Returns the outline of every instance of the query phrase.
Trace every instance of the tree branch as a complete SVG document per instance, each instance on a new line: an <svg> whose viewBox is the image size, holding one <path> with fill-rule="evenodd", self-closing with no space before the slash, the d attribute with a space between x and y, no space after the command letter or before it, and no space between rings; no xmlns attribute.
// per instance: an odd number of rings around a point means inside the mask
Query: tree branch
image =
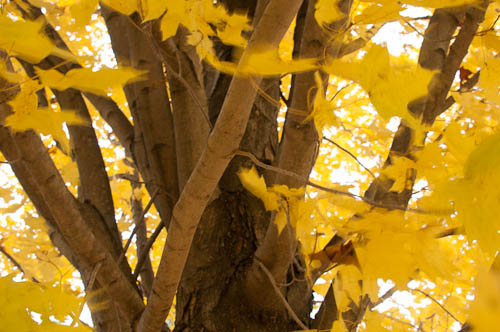
<svg viewBox="0 0 500 332"><path fill-rule="evenodd" d="M168 314L180 280L187 258L190 246L201 216L219 180L238 147L245 130L256 93L249 78L235 76L232 81L215 127L208 140L207 146L184 188L179 199L174 208L172 219L168 232L166 243L148 304L140 320L139 327L139 332L155 332L159 330ZM267 49L277 47L299 8L302 0L274 0L269 3L242 56L240 63L244 63L250 53L260 49ZM261 77L254 80L260 81Z"/></svg>
<svg viewBox="0 0 500 332"><path fill-rule="evenodd" d="M8 253L2 245L0 245L0 252L17 268L25 277L27 276L25 271L19 263L13 256ZM37 283L41 283L34 277L29 278L34 282Z"/></svg>
<svg viewBox="0 0 500 332"><path fill-rule="evenodd" d="M62 109L74 109L80 118L86 121L87 125L68 125L72 149L71 153L76 161L80 178L79 199L89 204L88 209L95 209L101 216L103 225L107 228L114 251L118 256L121 252L121 237L116 224L114 213L114 206L107 174L101 152L85 102L80 92L74 89L67 89L63 91L52 89ZM61 48L69 50L54 28L47 22L40 9L28 4L29 12L24 15L32 19L43 19L45 23L45 32L52 41ZM55 68L63 74L74 68L82 68L79 64L68 62L55 56L48 56L37 65L43 69L51 69ZM36 75L33 65L22 61L23 66L28 75L33 79ZM131 270L125 262L121 265L125 272Z"/></svg>
<svg viewBox="0 0 500 332"><path fill-rule="evenodd" d="M112 99L86 92L83 94L94 106L105 121L109 124L120 143L123 147L127 156L133 159L133 156L131 152L133 144L134 134L134 130L132 125L125 115L118 106Z"/></svg>
<svg viewBox="0 0 500 332"><path fill-rule="evenodd" d="M134 223L135 225L134 230L137 234L136 245L137 257L143 257L146 264L144 268L140 267L141 285L147 298L151 291L154 278L154 273L149 255L149 249L146 249L147 237L147 228L145 216L153 204L154 200L160 189L158 187L143 210L141 199L132 195L130 199ZM141 185L136 183L132 183L132 188L136 189L140 189ZM133 176L138 177L137 171L135 171ZM134 277L133 281L137 281ZM129 238L131 239L133 235Z"/></svg>
<svg viewBox="0 0 500 332"><path fill-rule="evenodd" d="M275 292L275 293L281 300L288 313L297 324L298 325L304 330L308 330L308 328L298 317L294 311L290 306L286 299L281 292L274 279L271 272L268 270L262 262L258 261L258 265L263 271L267 277Z"/></svg>
<svg viewBox="0 0 500 332"><path fill-rule="evenodd" d="M17 142L17 147L21 153L21 161L26 164L33 179L57 225L66 242L71 244L71 248L87 268L91 268L102 262L97 278L99 282L119 305L121 310L130 322L134 321L142 311L144 306L137 291L120 269L108 249L104 247L89 228L84 216L84 210L81 205L66 188L64 182L52 161L44 145L38 137L29 133L16 134L19 138Z"/></svg>
<svg viewBox="0 0 500 332"><path fill-rule="evenodd" d="M169 98L165 86L165 79L162 64L147 32L144 32L136 22L138 19L137 15L129 17L119 13L101 4L101 13L104 19L111 39L113 51L119 63L125 65L148 72L146 80L129 84L124 87L126 97L133 118L134 128L134 140L131 149L137 168L145 182L147 189L151 197L156 188L153 183L157 184L163 189L157 196L154 203L164 223L168 224L171 217L172 209L179 192L175 142L173 121Z"/></svg>
<svg viewBox="0 0 500 332"><path fill-rule="evenodd" d="M363 168L374 178L376 178L376 176L372 173L370 169L369 169L360 162L357 157L348 150L344 148L334 141L324 136L323 135L323 139L329 142L334 145L341 150L346 153L350 156Z"/></svg>
<svg viewBox="0 0 500 332"><path fill-rule="evenodd" d="M433 302L435 303L448 315L462 326L465 323L463 323L445 307L434 298L427 293L419 289L410 289L413 291L420 293L428 298Z"/></svg>

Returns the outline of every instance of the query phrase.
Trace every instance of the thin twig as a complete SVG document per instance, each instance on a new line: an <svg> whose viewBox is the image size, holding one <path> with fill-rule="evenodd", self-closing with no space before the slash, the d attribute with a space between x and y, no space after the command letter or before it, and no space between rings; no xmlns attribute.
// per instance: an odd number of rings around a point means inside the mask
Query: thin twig
<svg viewBox="0 0 500 332"><path fill-rule="evenodd" d="M97 274L100 269L102 265L102 261L99 261L95 266L91 274L91 276L88 283L86 288L90 290L93 286L95 282Z"/></svg>
<svg viewBox="0 0 500 332"><path fill-rule="evenodd" d="M138 224L144 220L145 216L148 212L154 201L160 190L160 188L156 188L151 198L146 206L143 211L142 218L138 219L130 236L117 262L119 264L120 264L125 255L138 228Z"/></svg>
<svg viewBox="0 0 500 332"><path fill-rule="evenodd" d="M148 255L151 248L153 244L154 243L161 232L164 226L165 225L163 221L160 221L160 222L156 228L151 236L146 243L140 257L138 257L137 265L136 266L133 275L135 281L138 277L140 273L142 267L146 259L145 259L147 254Z"/></svg>
<svg viewBox="0 0 500 332"><path fill-rule="evenodd" d="M0 245L0 251L16 268L20 270L20 272L24 274L26 277L26 272L13 256L12 256L6 251L4 247ZM31 277L31 280L36 283L41 283L35 277Z"/></svg>
<svg viewBox="0 0 500 332"><path fill-rule="evenodd" d="M259 266L266 275L268 278L273 288L278 296L281 300L287 311L292 318L303 330L307 330L309 329L299 318L293 310L281 292L281 291L276 284L276 283L271 273L263 263L261 262L255 257Z"/></svg>
<svg viewBox="0 0 500 332"><path fill-rule="evenodd" d="M461 326L465 324L463 323L457 318L448 310L440 303L437 300L427 293L419 289L411 289L414 291L418 292L422 294L428 298L435 303L452 318L460 324Z"/></svg>
<svg viewBox="0 0 500 332"><path fill-rule="evenodd" d="M370 305L370 310L376 307L392 296L396 290L397 290L395 286L394 286L391 288L385 293L374 303Z"/></svg>
<svg viewBox="0 0 500 332"><path fill-rule="evenodd" d="M423 328L412 324L412 323L404 321L400 319L394 317L390 315L376 311L376 313L377 313L387 318L403 325L406 325L411 327L420 331L424 331Z"/></svg>
<svg viewBox="0 0 500 332"><path fill-rule="evenodd" d="M253 161L257 166L271 171L297 179L303 182L304 184L329 193L350 197L357 200L362 201L372 206L392 210L398 210L421 214L432 214L447 215L453 213L453 210L426 210L411 208L406 208L399 205L379 203L368 199L362 196L339 190L328 188L312 182L296 173L263 163L252 154L246 151L237 150L234 154L247 157Z"/></svg>
<svg viewBox="0 0 500 332"><path fill-rule="evenodd" d="M371 170L366 167L355 155L345 148L340 145L334 141L324 136L323 135L323 139L334 145L341 150L346 153L350 156L362 167L374 178L376 178L376 177L371 171Z"/></svg>

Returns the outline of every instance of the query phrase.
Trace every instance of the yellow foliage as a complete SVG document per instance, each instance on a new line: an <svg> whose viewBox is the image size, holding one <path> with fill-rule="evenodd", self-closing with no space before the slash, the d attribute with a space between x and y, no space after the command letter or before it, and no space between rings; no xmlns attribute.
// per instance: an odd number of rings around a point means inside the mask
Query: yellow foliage
<svg viewBox="0 0 500 332"><path fill-rule="evenodd" d="M477 240L481 248L490 255L494 255L500 248L500 235L497 230L500 229L498 196L498 188L500 188L500 132L486 140L473 151L467 159L464 172L464 178L460 180L452 181L449 186L449 197L454 200L458 214L458 218L462 221L467 235L470 240Z"/></svg>
<svg viewBox="0 0 500 332"><path fill-rule="evenodd" d="M273 192L269 192L265 182L264 177L259 175L254 166L250 169L242 169L238 172L238 176L244 187L251 193L255 196L263 201L265 207L267 211L276 210L280 209L279 200L280 196Z"/></svg>
<svg viewBox="0 0 500 332"><path fill-rule="evenodd" d="M339 312L344 312L349 310L350 303L353 302L358 306L362 295L361 282L363 278L360 270L356 266L350 265L343 265L337 269L333 285L335 300Z"/></svg>
<svg viewBox="0 0 500 332"><path fill-rule="evenodd" d="M313 70L318 68L318 59L283 60L278 53L277 50L267 50L250 53L242 62L238 64L231 62L217 60L214 55L207 55L206 59L209 63L220 71L234 75L247 76L257 75L262 76L278 76L284 73L295 73Z"/></svg>
<svg viewBox="0 0 500 332"><path fill-rule="evenodd" d="M339 20L346 16L339 8L339 1L323 0L318 0L315 5L315 11L314 15L316 20L320 26Z"/></svg>
<svg viewBox="0 0 500 332"><path fill-rule="evenodd" d="M402 117L414 126L418 126L418 123L412 115L408 112L407 107L408 103L427 94L427 87L433 75L432 71L426 70L407 61L404 57L399 58L391 58L386 47L374 44L368 48L367 52L361 60L354 58L350 61L342 60L333 60L322 69L331 74L355 81L360 84L368 94L373 105L381 116L387 121L394 116Z"/></svg>
<svg viewBox="0 0 500 332"><path fill-rule="evenodd" d="M408 187L412 185L408 180L409 176L408 172L415 167L415 163L413 160L403 157L398 158L391 158L392 164L388 166L383 169L382 174L386 175L391 179L395 179L394 183L390 189L392 191L401 192L405 189L412 189Z"/></svg>
<svg viewBox="0 0 500 332"><path fill-rule="evenodd" d="M0 303L3 309L0 313L0 318L2 321L2 330L8 331L90 331L90 329L78 322L82 299L76 297L74 293L60 286L56 286L40 284L36 284L32 282L15 282L9 277L0 278L0 291L3 295L0 299ZM31 313L35 313L40 314L41 323L38 323L33 320ZM72 322L70 326L60 324L60 322L65 322L69 316ZM55 318L59 323L55 322Z"/></svg>
<svg viewBox="0 0 500 332"><path fill-rule="evenodd" d="M317 131L321 133L325 127L330 127L338 124L337 118L334 112L334 107L332 103L325 98L326 93L323 82L318 72L315 72L315 78L316 86L317 90L315 92L313 104L313 109L309 116L303 122L307 122L313 117Z"/></svg>
<svg viewBox="0 0 500 332"><path fill-rule="evenodd" d="M139 0L141 7L142 11L143 21L147 21L159 18L167 9L167 7L169 7L168 1L143 0ZM185 1L178 1L178 3L185 3Z"/></svg>
<svg viewBox="0 0 500 332"><path fill-rule="evenodd" d="M357 24L361 24L368 23L372 24L383 23L391 21L400 19L400 16L399 12L403 10L401 2L397 1L389 1L391 2L377 3L373 3L363 10L360 14L353 17L353 21Z"/></svg>
<svg viewBox="0 0 500 332"><path fill-rule="evenodd" d="M490 331L490 326L497 326L500 314L500 277L483 271L500 248L499 196L500 180L500 134L495 134L478 146L484 136L497 129L500 123L499 58L500 43L496 30L487 31L496 22L499 6L492 4L464 66L475 72L481 67L479 87L467 92L456 89L452 94L459 105L447 111L432 128L423 128L407 109L409 102L425 95L434 72L422 69L407 56L392 57L385 46L370 44L358 53L341 59L292 58L294 24L278 49L260 48L239 59L252 28L245 12L230 13L217 0L103 0L102 4L127 15L136 13L146 27L158 22L163 40L174 36L181 25L200 58L222 72L244 76L280 76L286 99L292 75L283 74L323 70L334 76L324 81L317 72L309 93L309 106L317 130L344 145L362 160L370 158L370 170L383 164L394 132L383 124L396 115L417 130L411 151L414 158L392 158L393 165L381 168L381 175L395 180L390 190L412 189L406 180L408 169L416 169L418 177L431 192L416 193L409 205L418 206L423 214L378 209L346 193L356 192L360 198L372 179L352 158L339 149L320 143L314 178L327 187L347 194L342 195L320 192L315 188L291 189L282 185L269 186L255 168L239 170L238 175L244 187L261 201L281 233L286 225L293 226L309 272L333 260L318 257L334 234L341 236L351 257L350 264L334 265L313 288L323 296L331 284L339 312L345 312L367 294L373 302L378 300L380 280L392 280L398 289L406 289L410 280L434 282L440 290L435 297L465 322L473 277L477 277L476 298L469 319L477 331ZM3 124L15 131L34 130L57 140L65 152L71 151L63 125L88 125L71 110L38 109L37 92L48 87L61 90L72 88L112 97L131 119L124 95L113 90L143 78L146 73L128 68L93 70L85 68L71 70L67 73L36 68L37 80L28 79L21 72L8 71L5 60L0 60L0 75L21 89L9 105L13 108ZM69 265L50 244L45 224L25 195L2 182L0 188L1 218L2 244L14 251L25 269L25 275L42 281L69 278ZM83 301L63 287L14 282L4 277L0 282L4 311L0 315L3 329L29 331L88 330L76 321ZM35 64L50 54L76 61L72 54L56 47L44 33L42 21L24 21L10 3L0 7L10 14L0 16L0 45L8 54ZM337 39L347 41L368 37L369 25L379 26L390 21L404 22L399 13L411 6L435 8L473 4L475 0L356 0L349 15L346 34ZM124 151L111 144L101 149L109 176L120 232L131 231L131 199L141 200L143 204L150 200L143 187L134 188L118 175L133 175L130 165L122 161ZM52 12L51 17L66 15L60 33L67 40L88 23L98 4L98 0L28 0L32 4ZM390 311L383 314L369 308L358 331L412 331L410 323ZM49 152L63 178L74 192L79 184L77 165L58 148L52 147ZM345 17L335 0L318 0L315 5L315 19L323 26ZM420 312L411 307L407 312L427 325L432 314L437 317L429 330L445 330L445 314L428 306ZM224 44L234 46L234 62L219 61L213 49L212 40L218 38ZM98 311L108 307L110 302L99 301L104 289L88 294L89 308ZM103 119L92 113L98 139L112 141ZM347 321L340 315L332 327L333 332L347 331ZM151 252L153 267L157 267L163 247L154 245ZM85 41L68 43L70 49L79 51L92 43ZM459 233L465 230L466 239L461 235L438 238L453 227ZM148 233L161 221L153 210L154 217L148 219ZM61 321L72 319L72 327L52 322L50 315ZM30 312L41 313L42 325L32 321ZM347 84L331 101L330 93ZM19 215L25 228L19 237ZM156 243L166 242L164 232ZM138 259L134 256L128 260L133 266ZM370 109L369 99L380 116ZM175 92L167 85L170 96Z"/></svg>
<svg viewBox="0 0 500 332"><path fill-rule="evenodd" d="M14 21L4 15L0 15L0 29L2 32L0 35L0 45L8 52L30 62L37 63L50 54L54 54L63 58L72 59L76 58L69 52L59 49L51 42L49 38L42 33L42 27L43 23L40 21Z"/></svg>
<svg viewBox="0 0 500 332"><path fill-rule="evenodd" d="M86 26L89 23L91 16L95 11L100 0L76 0L74 4L69 7L69 11L72 17L74 18L76 26L79 28Z"/></svg>
<svg viewBox="0 0 500 332"><path fill-rule="evenodd" d="M138 5L140 2L136 0L102 0L103 4L112 8L126 15L130 15L134 12L139 10Z"/></svg>
<svg viewBox="0 0 500 332"><path fill-rule="evenodd" d="M477 0L400 0L399 3L422 7L438 8L449 7L456 7L460 6L473 4L477 4ZM385 4L393 2L392 0L360 0L366 2L372 2L381 4Z"/></svg>
<svg viewBox="0 0 500 332"><path fill-rule="evenodd" d="M43 108L37 109L38 99L35 93L42 88L36 81L30 80L21 85L21 90L9 104L13 109L14 113L8 116L5 120L4 125L10 127L15 131L24 131L32 129L39 133L46 135L52 135L61 145L66 152L70 152L69 142L63 130L63 123L74 125L89 125L72 111L55 112L48 108Z"/></svg>
<svg viewBox="0 0 500 332"><path fill-rule="evenodd" d="M107 95L112 88L121 87L126 84L143 79L145 72L129 68L121 68L117 69L105 68L95 71L89 68L80 68L70 70L65 75L54 69L47 70L37 69L37 73L43 84L55 89L62 90L70 88L74 88L100 95Z"/></svg>
<svg viewBox="0 0 500 332"><path fill-rule="evenodd" d="M470 323L472 326L474 331L481 332L487 332L496 331L500 323L500 276L497 271L494 272L480 271L476 279L475 287L476 287L475 299L471 307L470 315Z"/></svg>
<svg viewBox="0 0 500 332"><path fill-rule="evenodd" d="M500 59L496 58L489 58L484 64L481 69L481 72L479 80L479 85L486 93L487 98L491 101L500 104L499 87L499 83L498 76L500 73Z"/></svg>
<svg viewBox="0 0 500 332"><path fill-rule="evenodd" d="M371 297L372 301L376 301L378 292L377 280L380 278L393 280L397 287L405 287L412 277L416 277L418 269L432 279L439 277L449 277L454 270L452 264L448 262L439 242L435 237L439 229L423 228L419 225L408 222L398 210L393 212L381 213L373 212L358 221L354 221L345 228L361 233L361 239L355 245L357 255L363 275L363 291Z"/></svg>

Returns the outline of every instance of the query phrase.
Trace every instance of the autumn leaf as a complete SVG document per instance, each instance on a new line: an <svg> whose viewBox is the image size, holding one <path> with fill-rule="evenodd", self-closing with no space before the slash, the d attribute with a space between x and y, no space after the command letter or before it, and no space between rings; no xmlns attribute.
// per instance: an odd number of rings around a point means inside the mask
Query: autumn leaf
<svg viewBox="0 0 500 332"><path fill-rule="evenodd" d="M361 60L353 59L351 61L339 60L332 60L329 64L324 67L324 70L331 74L358 82L368 94L375 108L382 118L388 121L394 116L402 117L414 126L418 126L418 122L415 119L409 112L407 108L408 103L427 94L427 87L433 75L433 72L407 62L404 58L391 58L386 47L373 44Z"/></svg>
<svg viewBox="0 0 500 332"><path fill-rule="evenodd" d="M251 193L255 196L262 200L267 211L273 210L277 210L280 208L279 201L279 196L275 193L268 191L264 178L258 174L256 169L254 167L250 169L241 169L238 174L238 176L243 186Z"/></svg>
<svg viewBox="0 0 500 332"><path fill-rule="evenodd" d="M80 312L81 303L81 299L77 298L74 293L60 286L44 285L36 284L32 282L16 282L11 279L13 278L8 276L0 278L0 289L2 296L1 304L4 308L0 314L2 320L3 328L8 330L27 331L72 331L76 332L90 331L90 329L80 323L76 324L75 319ZM66 326L58 324L53 320L65 321L70 314L73 318L72 319L74 325ZM33 319L32 313L40 314L41 322L39 323Z"/></svg>
<svg viewBox="0 0 500 332"><path fill-rule="evenodd" d="M9 126L12 130L17 131L35 130L37 132L46 135L52 135L61 145L66 152L70 152L69 142L63 130L63 123L74 125L89 125L88 123L76 115L74 111L68 111L56 112L49 108L37 108L38 100L36 92L42 88L36 81L30 80L21 85L21 90L9 104L13 108L13 113L6 117L4 125Z"/></svg>
<svg viewBox="0 0 500 332"><path fill-rule="evenodd" d="M2 32L0 35L0 44L2 48L13 54L33 63L37 63L50 54L56 55L66 59L76 59L71 53L56 47L47 36L42 33L43 25L42 21L14 21L4 15L0 15L0 29Z"/></svg>
<svg viewBox="0 0 500 332"><path fill-rule="evenodd" d="M70 69L65 75L54 69L47 70L37 69L36 72L43 84L55 89L62 90L70 88L75 88L101 95L107 95L110 91L110 89L120 87L128 83L144 79L145 72L129 68L121 68L117 69L105 68L95 71L89 68Z"/></svg>

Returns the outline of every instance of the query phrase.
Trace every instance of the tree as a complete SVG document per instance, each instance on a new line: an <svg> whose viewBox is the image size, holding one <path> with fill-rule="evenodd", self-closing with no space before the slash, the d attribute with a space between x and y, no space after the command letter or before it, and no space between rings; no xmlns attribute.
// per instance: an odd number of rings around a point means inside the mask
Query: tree
<svg viewBox="0 0 500 332"><path fill-rule="evenodd" d="M0 150L23 190L8 180L3 185L4 212L13 214L3 228L2 250L6 270L20 269L31 282L17 283L3 277L1 287L17 304L6 303L6 326L29 329L88 329L77 319L84 300L89 305L96 331L253 331L331 330L336 331L449 331L490 331L498 319L500 292L495 255L499 248L498 199L498 74L498 1L478 0L331 1L321 0L187 0L183 1L125 0L19 0L3 2L0 21L2 54ZM405 45L408 55L392 56L384 46L369 41L388 22L396 22L422 40L420 48ZM79 300L70 292L72 266L80 273L86 296ZM411 292L413 306L380 310L379 304L396 303L402 291ZM426 8L430 14L418 17L404 13L406 9ZM103 68L103 59L113 52L117 67ZM401 121L394 133L385 126L396 118ZM105 51L104 35L109 36L112 50ZM33 296L27 306L20 301L27 293ZM381 294L381 281L393 286ZM330 180L335 172L349 179ZM24 246L17 237L20 222ZM32 312L41 314L38 324Z"/></svg>

